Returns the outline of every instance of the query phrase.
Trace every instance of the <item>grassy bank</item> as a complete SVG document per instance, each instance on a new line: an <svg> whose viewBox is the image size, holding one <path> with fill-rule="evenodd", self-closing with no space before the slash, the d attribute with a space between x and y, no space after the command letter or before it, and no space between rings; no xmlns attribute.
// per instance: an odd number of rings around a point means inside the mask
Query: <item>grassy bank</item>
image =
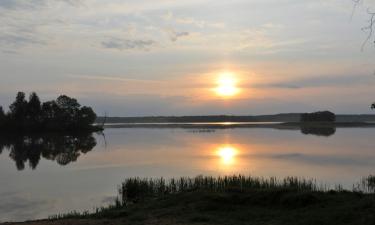
<svg viewBox="0 0 375 225"><path fill-rule="evenodd" d="M333 189L323 185L319 185L313 180L290 177L284 179L237 176L223 177L204 177L200 176L195 178L163 179L149 179L131 178L126 180L119 188L120 197L114 206L98 209L93 213L74 213L53 216L48 220L22 223L30 225L96 224L199 224L286 224L290 225L297 224L354 224L358 225L365 224L375 224L375 176L364 177L358 184L354 186L352 191L344 190L338 185Z"/></svg>

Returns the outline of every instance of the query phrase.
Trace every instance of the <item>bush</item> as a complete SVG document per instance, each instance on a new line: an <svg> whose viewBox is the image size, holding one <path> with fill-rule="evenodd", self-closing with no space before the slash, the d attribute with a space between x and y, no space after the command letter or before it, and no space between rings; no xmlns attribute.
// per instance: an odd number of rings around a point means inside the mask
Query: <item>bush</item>
<svg viewBox="0 0 375 225"><path fill-rule="evenodd" d="M305 113L301 115L300 121L303 122L335 122L336 118L335 114L329 111L318 111L320 112L309 113Z"/></svg>

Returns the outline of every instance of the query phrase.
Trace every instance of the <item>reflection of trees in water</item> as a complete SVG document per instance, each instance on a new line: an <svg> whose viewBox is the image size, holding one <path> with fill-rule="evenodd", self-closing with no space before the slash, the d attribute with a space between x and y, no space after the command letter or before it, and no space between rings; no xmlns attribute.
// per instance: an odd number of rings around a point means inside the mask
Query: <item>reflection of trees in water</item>
<svg viewBox="0 0 375 225"><path fill-rule="evenodd" d="M323 127L315 126L302 126L300 127L301 133L302 133L306 135L326 136L327 137L335 134L336 131L336 127L332 126Z"/></svg>
<svg viewBox="0 0 375 225"><path fill-rule="evenodd" d="M84 154L92 150L96 145L96 141L92 134L84 134L61 134L18 136L0 136L0 155L5 149L10 152L9 156L15 161L18 170L23 170L28 160L30 168L35 169L40 161L41 157L52 161L56 161L59 165L66 165L77 160L82 153Z"/></svg>

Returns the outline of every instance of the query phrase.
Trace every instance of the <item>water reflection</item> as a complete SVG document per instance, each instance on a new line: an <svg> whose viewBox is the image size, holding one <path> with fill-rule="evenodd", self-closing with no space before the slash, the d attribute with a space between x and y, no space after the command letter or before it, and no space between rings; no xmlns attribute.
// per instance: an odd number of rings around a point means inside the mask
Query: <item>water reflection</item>
<svg viewBox="0 0 375 225"><path fill-rule="evenodd" d="M25 164L28 162L30 168L35 170L42 157L48 160L55 161L60 165L66 165L77 160L82 153L84 154L92 150L96 145L96 140L91 133L83 133L78 134L54 134L42 135L8 136L0 136L0 154L5 151L9 151L9 157L14 160L18 170L25 170Z"/></svg>
<svg viewBox="0 0 375 225"><path fill-rule="evenodd" d="M225 165L231 165L235 163L235 158L238 153L238 150L232 146L228 145L227 146L223 146L218 148L217 153L217 155L221 158L221 162Z"/></svg>
<svg viewBox="0 0 375 225"><path fill-rule="evenodd" d="M302 133L306 135L326 136L327 137L334 135L336 132L336 127L332 126L325 127L307 126L302 126L300 127L301 133Z"/></svg>
<svg viewBox="0 0 375 225"><path fill-rule="evenodd" d="M3 148L3 153L0 157L0 220L23 220L44 218L54 214L68 212L75 210L82 211L98 206L102 206L104 197L113 197L117 192L117 186L127 177L163 177L167 178L185 176L193 177L200 174L210 176L241 174L265 177L273 176L280 178L290 176L314 178L319 182L330 185L343 184L345 188L351 189L360 178L374 173L375 165L375 143L370 141L375 139L374 128L337 128L338 132L328 138L313 137L302 134L298 125L287 129L268 128L215 129L215 132L189 132L185 129L161 129L141 128L105 129L106 140L94 133L98 145L91 151L95 143L91 135L81 135L17 137L11 138L0 136L0 152ZM31 164L31 168L38 166L38 170L20 172L16 171L13 160L9 160L8 154L14 158L21 169ZM57 167L76 160L81 155L77 163L72 163L65 167ZM107 148L102 147L107 139Z"/></svg>

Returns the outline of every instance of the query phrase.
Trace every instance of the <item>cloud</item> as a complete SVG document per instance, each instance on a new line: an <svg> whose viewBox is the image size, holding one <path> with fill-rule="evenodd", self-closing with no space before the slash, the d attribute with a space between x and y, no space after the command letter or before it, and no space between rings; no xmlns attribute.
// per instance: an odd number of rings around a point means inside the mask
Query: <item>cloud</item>
<svg viewBox="0 0 375 225"><path fill-rule="evenodd" d="M110 76L104 75L100 76L90 75L69 75L69 77L80 79L94 80L103 81L114 81L129 82L148 83L162 83L162 81L154 80L138 79L126 78L118 76Z"/></svg>
<svg viewBox="0 0 375 225"><path fill-rule="evenodd" d="M30 9L42 6L46 4L46 0L1 0L0 3L0 8L15 10L16 9Z"/></svg>
<svg viewBox="0 0 375 225"><path fill-rule="evenodd" d="M179 32L178 32L171 28L167 28L169 29L166 29L167 34L168 34L170 39L172 42L176 42L179 38L189 36L190 33L185 31Z"/></svg>
<svg viewBox="0 0 375 225"><path fill-rule="evenodd" d="M264 84L256 84L252 87L261 88L275 88L296 89L304 88L327 87L339 87L357 85L367 85L365 84L372 85L375 81L375 77L372 75L322 75L318 76L311 76L302 78L298 78L293 80L281 81Z"/></svg>
<svg viewBox="0 0 375 225"><path fill-rule="evenodd" d="M17 51L17 48L19 48L31 45L46 45L47 43L46 39L48 35L40 35L38 28L43 25L39 23L33 23L35 22L13 17L9 18L5 18L0 23L3 29L0 30L0 45L3 51ZM21 17L21 15L18 16Z"/></svg>
<svg viewBox="0 0 375 225"><path fill-rule="evenodd" d="M54 0L56 1L65 2L65 3L70 5L73 6L82 6L84 5L84 1L86 0Z"/></svg>
<svg viewBox="0 0 375 225"><path fill-rule="evenodd" d="M125 40L115 38L111 38L111 39L106 41L102 41L101 44L104 48L110 49L125 50L143 50L147 51L151 49L152 47L156 45L156 42L152 40L134 39L135 40L127 39L123 39Z"/></svg>
<svg viewBox="0 0 375 225"><path fill-rule="evenodd" d="M26 9L34 9L45 6L49 4L51 4L61 2L68 4L72 6L78 6L82 5L84 0L1 0L0 3L0 8L11 10Z"/></svg>
<svg viewBox="0 0 375 225"><path fill-rule="evenodd" d="M220 22L210 22L202 20L198 20L190 17L182 17L180 18L176 18L176 23L181 24L183 24L192 25L202 29L207 27L214 28L224 28L225 26L225 24Z"/></svg>
<svg viewBox="0 0 375 225"><path fill-rule="evenodd" d="M166 21L172 21L176 23L176 24L191 25L202 29L207 27L214 28L223 28L225 27L225 23L219 22L210 22L203 20L196 19L192 17L178 17L174 15L171 11L168 11L168 12L162 15L161 18Z"/></svg>
<svg viewBox="0 0 375 225"><path fill-rule="evenodd" d="M37 38L30 34L29 35L15 34L1 34L0 37L0 45L10 46L17 47L25 46L31 44L45 44L45 42L41 40L38 40ZM12 51L10 50L4 50L7 51Z"/></svg>
<svg viewBox="0 0 375 225"><path fill-rule="evenodd" d="M65 5L74 6L82 5L83 0L5 0L0 0L0 10L2 14L2 18L0 21L0 25L2 28L0 31L0 46L3 51L17 51L19 48L37 44L38 45L47 45L51 41L50 37L54 32L59 31L63 20L55 13L52 17L50 13L60 8L59 2L66 3Z"/></svg>
<svg viewBox="0 0 375 225"><path fill-rule="evenodd" d="M162 15L161 18L167 21L172 20L174 15L173 14L171 11L168 11L168 12Z"/></svg>
<svg viewBox="0 0 375 225"><path fill-rule="evenodd" d="M17 51L11 50L2 50L1 52L5 54L17 54Z"/></svg>

